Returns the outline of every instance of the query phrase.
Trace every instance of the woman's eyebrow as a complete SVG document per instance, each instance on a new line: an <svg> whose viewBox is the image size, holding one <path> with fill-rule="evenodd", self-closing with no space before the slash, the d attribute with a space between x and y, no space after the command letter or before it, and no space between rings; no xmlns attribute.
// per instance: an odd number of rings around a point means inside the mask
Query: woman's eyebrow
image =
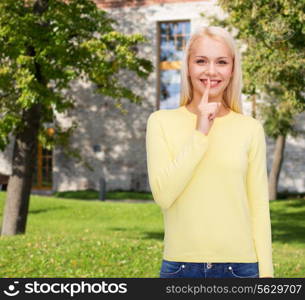
<svg viewBox="0 0 305 300"><path fill-rule="evenodd" d="M203 56L195 56L198 57L208 58L209 57ZM220 58L229 58L227 57L221 56L223 57L217 57Z"/></svg>

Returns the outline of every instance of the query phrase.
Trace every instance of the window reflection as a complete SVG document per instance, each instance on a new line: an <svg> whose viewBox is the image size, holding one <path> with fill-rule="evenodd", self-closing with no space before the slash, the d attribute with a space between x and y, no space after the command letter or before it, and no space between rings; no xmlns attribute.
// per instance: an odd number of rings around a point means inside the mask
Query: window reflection
<svg viewBox="0 0 305 300"><path fill-rule="evenodd" d="M184 48L189 38L190 32L190 21L182 21L180 22L165 22L159 23L160 29L160 89L159 93L160 97L160 109L171 109L179 106L180 86L180 67Z"/></svg>
<svg viewBox="0 0 305 300"><path fill-rule="evenodd" d="M169 109L177 107L179 103L180 83L180 70L165 70L161 71L161 83L160 104L160 109Z"/></svg>
<svg viewBox="0 0 305 300"><path fill-rule="evenodd" d="M176 61L182 59L183 48L184 48L189 37L190 31L190 22L186 21L184 22L168 22L160 23L160 61Z"/></svg>

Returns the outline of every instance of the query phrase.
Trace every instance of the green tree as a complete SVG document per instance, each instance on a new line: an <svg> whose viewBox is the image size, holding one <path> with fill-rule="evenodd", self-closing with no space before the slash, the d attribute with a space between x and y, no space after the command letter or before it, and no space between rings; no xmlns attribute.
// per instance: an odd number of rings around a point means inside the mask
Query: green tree
<svg viewBox="0 0 305 300"><path fill-rule="evenodd" d="M283 157L286 137L289 134L295 137L302 132L296 128L296 116L305 110L305 96L304 92L305 78L305 1L291 0L260 0L256 1L244 0L218 0L218 4L227 15L225 19L219 20L214 16L208 17L212 25L225 26L246 49L242 50L243 73L243 91L253 103L253 108L259 108L253 111L254 118L258 114L263 121L266 134L275 139L275 147L272 166L269 176L269 199L273 200L277 198L278 181L284 156ZM263 99L261 103L256 103L257 98Z"/></svg>
<svg viewBox="0 0 305 300"><path fill-rule="evenodd" d="M112 97L117 107L121 109L121 99L125 98L135 103L140 103L142 99L119 81L119 71L124 70L134 72L139 78L147 78L154 67L151 62L138 56L137 49L139 43L148 41L141 34L125 35L114 30L113 26L116 22L108 17L105 11L100 10L92 0L71 0L67 1L57 0L7 0L0 2L0 114L0 150L4 150L9 141L10 136L14 136L14 145L12 163L12 174L9 180L3 220L2 235L12 235L25 232L31 186L38 141L53 146L59 143L64 144L72 130L65 131L57 126L55 130L56 134L52 138L47 135L43 125L53 121L56 112L61 113L74 108L75 104L72 97L63 96L63 91L68 88L72 80L78 78L86 78L96 84L98 93Z"/></svg>

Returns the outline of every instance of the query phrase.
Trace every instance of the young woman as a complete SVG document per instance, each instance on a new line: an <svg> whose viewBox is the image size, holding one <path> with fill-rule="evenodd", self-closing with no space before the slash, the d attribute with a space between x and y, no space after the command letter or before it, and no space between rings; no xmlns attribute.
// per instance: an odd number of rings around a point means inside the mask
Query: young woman
<svg viewBox="0 0 305 300"><path fill-rule="evenodd" d="M147 121L146 143L147 163L149 182L155 202L159 205L163 213L165 230L164 241L164 250L160 273L160 278L177 277L224 278L273 277L271 230L266 161L266 147L264 130L261 122L242 113L241 96L242 81L240 55L232 36L223 28L212 26L200 28L192 35L186 46L181 71L181 92L180 107L170 110L159 110L151 113Z"/></svg>

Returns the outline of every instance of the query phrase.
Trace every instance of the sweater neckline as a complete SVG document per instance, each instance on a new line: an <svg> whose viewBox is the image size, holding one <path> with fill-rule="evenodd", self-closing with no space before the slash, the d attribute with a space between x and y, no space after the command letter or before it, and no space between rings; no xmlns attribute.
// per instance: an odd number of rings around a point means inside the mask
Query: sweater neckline
<svg viewBox="0 0 305 300"><path fill-rule="evenodd" d="M234 114L234 110L233 112L230 108L229 114L228 112L226 115L220 117L216 117L213 121L218 123L223 121L226 120L231 119ZM196 114L191 112L187 109L185 105L183 105L179 107L180 110L194 119L198 118Z"/></svg>

